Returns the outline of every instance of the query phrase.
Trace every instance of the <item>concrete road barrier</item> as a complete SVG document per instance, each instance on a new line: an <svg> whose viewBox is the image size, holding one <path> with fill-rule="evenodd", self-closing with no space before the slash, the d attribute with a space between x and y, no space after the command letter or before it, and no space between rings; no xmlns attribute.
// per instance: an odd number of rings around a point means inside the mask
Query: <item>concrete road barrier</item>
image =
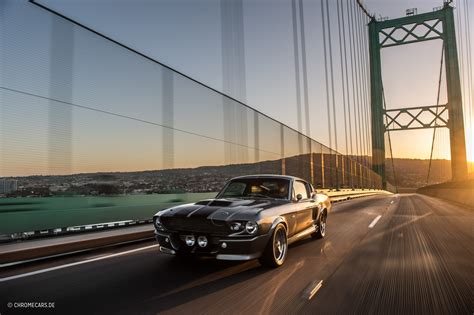
<svg viewBox="0 0 474 315"><path fill-rule="evenodd" d="M418 189L417 192L423 194L434 197L450 201L459 204L466 206L474 210L474 179L463 180L465 181L450 182L428 186Z"/></svg>
<svg viewBox="0 0 474 315"><path fill-rule="evenodd" d="M13 262L17 262L63 254L93 249L122 243L147 239L154 237L154 229L152 224L146 224L146 225L123 228L112 230L75 235L65 236L11 243L0 246L0 266Z"/></svg>

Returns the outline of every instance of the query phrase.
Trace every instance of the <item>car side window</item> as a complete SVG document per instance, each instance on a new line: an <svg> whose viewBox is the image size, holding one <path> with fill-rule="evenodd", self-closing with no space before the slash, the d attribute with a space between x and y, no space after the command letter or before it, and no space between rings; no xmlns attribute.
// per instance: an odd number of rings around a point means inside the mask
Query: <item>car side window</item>
<svg viewBox="0 0 474 315"><path fill-rule="evenodd" d="M309 197L308 189L304 183L300 181L294 181L293 188L294 193L294 197L295 199L297 195L300 194L302 195L303 199L308 199Z"/></svg>

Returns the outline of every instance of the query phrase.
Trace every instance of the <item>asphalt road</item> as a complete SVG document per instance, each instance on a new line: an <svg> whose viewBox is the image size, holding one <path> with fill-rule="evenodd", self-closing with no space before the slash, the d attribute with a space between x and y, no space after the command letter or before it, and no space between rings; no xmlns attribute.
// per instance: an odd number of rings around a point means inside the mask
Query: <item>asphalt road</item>
<svg viewBox="0 0 474 315"><path fill-rule="evenodd" d="M265 269L255 261L243 263L215 261L210 259L184 261L159 253L153 241L118 247L0 270L0 278L18 277L0 281L0 313L4 315L22 313L139 314L174 313L185 314L216 313L243 314L335 313L384 314L472 314L474 310L473 302L474 270L474 211L421 195L394 195L368 197L336 204L328 219L327 236L324 240L305 239L290 247L289 256L284 266L277 269ZM19 308L21 302L54 302L54 308ZM309 293L321 280L323 286L309 299ZM27 276L21 276L34 270L39 273ZM15 303L9 308L8 302Z"/></svg>

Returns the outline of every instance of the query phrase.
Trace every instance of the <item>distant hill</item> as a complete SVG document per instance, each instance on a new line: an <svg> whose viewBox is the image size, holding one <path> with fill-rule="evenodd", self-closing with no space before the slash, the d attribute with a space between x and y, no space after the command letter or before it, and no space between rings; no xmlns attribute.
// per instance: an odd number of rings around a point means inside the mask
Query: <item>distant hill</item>
<svg viewBox="0 0 474 315"><path fill-rule="evenodd" d="M135 171L127 172L110 172L84 173L68 175L53 175L12 177L8 179L17 180L17 190L8 194L12 196L40 196L63 195L89 195L139 193L148 193L209 192L219 190L227 179L240 175L257 174L280 174L284 168L284 173L310 180L311 176L308 171L310 167L310 161L308 153L302 155L285 158L284 163L280 160L272 160L253 163L207 166L192 168ZM398 187L407 191L425 186L428 172L429 160L395 158L394 163ZM442 183L451 180L450 160L433 160L431 173L428 184ZM314 168L314 178L321 178L321 163L323 159L326 167L335 164L334 155L322 154L315 154L313 158ZM388 180L391 184L395 184L391 159L386 159L386 167ZM331 187L331 175L334 181L335 173L331 172L325 172L325 184ZM369 157L351 156L353 160L369 162ZM470 169L474 169L473 162Z"/></svg>

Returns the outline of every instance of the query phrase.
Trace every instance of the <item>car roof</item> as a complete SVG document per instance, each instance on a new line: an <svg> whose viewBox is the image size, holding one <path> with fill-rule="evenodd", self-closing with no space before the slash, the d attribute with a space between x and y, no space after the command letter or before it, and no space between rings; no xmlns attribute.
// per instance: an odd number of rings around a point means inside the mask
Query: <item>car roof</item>
<svg viewBox="0 0 474 315"><path fill-rule="evenodd" d="M252 175L247 175L235 177L230 180L252 178L277 178L289 180L299 180L307 182L305 180L294 176L285 175L271 174L256 174Z"/></svg>

